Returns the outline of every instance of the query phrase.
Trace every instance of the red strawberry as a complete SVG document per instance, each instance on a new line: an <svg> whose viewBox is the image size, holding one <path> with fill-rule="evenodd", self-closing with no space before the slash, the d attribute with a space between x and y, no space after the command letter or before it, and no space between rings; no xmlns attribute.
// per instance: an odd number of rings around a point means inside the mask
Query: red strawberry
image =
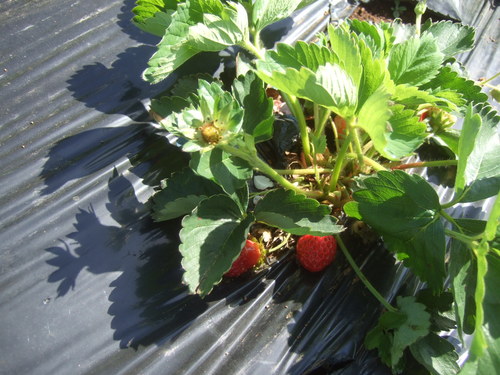
<svg viewBox="0 0 500 375"><path fill-rule="evenodd" d="M296 252L298 261L304 268L312 272L318 272L322 270L332 263L336 254L337 244L335 238L332 236L322 236L324 237L309 235L304 235L297 241Z"/></svg>
<svg viewBox="0 0 500 375"><path fill-rule="evenodd" d="M224 275L230 277L235 277L239 276L247 271L253 267L257 264L260 258L261 254L260 249L258 244L252 241L247 240L245 245L242 250L239 256L233 263L230 270Z"/></svg>

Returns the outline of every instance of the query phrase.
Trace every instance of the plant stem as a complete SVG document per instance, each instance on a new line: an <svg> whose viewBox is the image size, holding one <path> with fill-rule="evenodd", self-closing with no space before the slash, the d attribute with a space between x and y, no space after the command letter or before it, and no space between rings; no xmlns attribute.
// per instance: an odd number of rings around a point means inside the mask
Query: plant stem
<svg viewBox="0 0 500 375"><path fill-rule="evenodd" d="M235 147L227 145L219 144L218 147L231 154L242 159L247 161L253 168L265 174L274 180L278 183L283 187L294 191L299 194L305 195L312 198L318 199L323 197L324 193L317 191L306 191L295 185L278 173L270 166L265 162L258 157L255 151L253 153L249 150L244 151Z"/></svg>
<svg viewBox="0 0 500 375"><path fill-rule="evenodd" d="M388 170L385 167L376 161L367 156L363 156L364 163L370 166L375 170L377 171ZM358 154L354 153L348 153L347 156L349 157L356 158Z"/></svg>
<svg viewBox="0 0 500 375"><path fill-rule="evenodd" d="M288 241L291 236L290 232L289 234L288 232L285 238L281 243L274 247L268 250L267 249L267 253L271 253L280 249L285 246L288 242Z"/></svg>
<svg viewBox="0 0 500 375"><path fill-rule="evenodd" d="M358 277L365 286L371 293L388 311L395 312L398 310L392 306L375 288L369 281L355 262L341 238L340 235L336 234L335 237L338 243L340 248L347 260L350 265Z"/></svg>
<svg viewBox="0 0 500 375"><path fill-rule="evenodd" d="M257 57L258 59L263 60L264 58L264 56L259 48L254 45L254 44L247 40L243 40L245 41L241 42L240 46L244 48Z"/></svg>
<svg viewBox="0 0 500 375"><path fill-rule="evenodd" d="M477 84L481 86L486 84L491 81L500 76L500 72L498 72L498 73L488 79L482 81L476 82Z"/></svg>
<svg viewBox="0 0 500 375"><path fill-rule="evenodd" d="M321 109L317 104L314 104L315 116L315 128L314 133L317 138L322 135L328 119L331 113L331 111L325 108ZM319 115L322 114L321 116Z"/></svg>
<svg viewBox="0 0 500 375"><path fill-rule="evenodd" d="M445 229L445 234L450 237L460 241L471 247L472 247L475 241L475 238L466 235L449 229Z"/></svg>
<svg viewBox="0 0 500 375"><path fill-rule="evenodd" d="M276 172L281 175L312 175L316 173L317 172L321 174L324 173L330 173L334 170L333 169L323 168L317 168L315 169L311 168L308 168L304 169L275 169Z"/></svg>
<svg viewBox="0 0 500 375"><path fill-rule="evenodd" d="M289 107L292 113L297 120L302 144L303 151L306 159L306 162L310 162L311 151L307 124L305 119L304 114L299 101L297 97L281 92L282 95Z"/></svg>
<svg viewBox="0 0 500 375"><path fill-rule="evenodd" d="M364 156L359 138L356 128L352 128L353 138L355 149L357 156L360 169L364 168Z"/></svg>
<svg viewBox="0 0 500 375"><path fill-rule="evenodd" d="M330 180L330 192L335 191L336 187L344 162L345 157L350 144L352 139L353 132L349 132L342 145L339 151L338 151L334 167Z"/></svg>
<svg viewBox="0 0 500 375"><path fill-rule="evenodd" d="M403 164L396 166L390 168L393 169L401 169L399 170L412 168L427 167L438 167L451 166L455 166L459 163L458 162L457 160L439 160L435 161L426 161Z"/></svg>
<svg viewBox="0 0 500 375"><path fill-rule="evenodd" d="M421 24L422 16L425 12L427 7L426 6L426 1L428 0L419 0L419 1L415 7L414 11L416 15L416 20L415 25L416 29L415 31L417 36L420 36L421 32Z"/></svg>

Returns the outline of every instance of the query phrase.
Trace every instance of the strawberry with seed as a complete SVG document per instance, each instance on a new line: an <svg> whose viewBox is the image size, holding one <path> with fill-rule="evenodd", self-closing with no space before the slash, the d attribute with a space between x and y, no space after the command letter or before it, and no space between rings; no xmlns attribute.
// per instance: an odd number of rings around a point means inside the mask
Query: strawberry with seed
<svg viewBox="0 0 500 375"><path fill-rule="evenodd" d="M255 242L250 240L246 240L245 246L243 248L239 256L233 263L229 271L224 275L230 277L236 277L241 275L249 270L255 266L259 262L261 255L259 244Z"/></svg>
<svg viewBox="0 0 500 375"><path fill-rule="evenodd" d="M299 263L307 270L313 272L319 272L331 264L335 257L337 248L337 244L335 238L332 236L322 236L324 237L309 235L303 235L298 241L296 247L296 253Z"/></svg>

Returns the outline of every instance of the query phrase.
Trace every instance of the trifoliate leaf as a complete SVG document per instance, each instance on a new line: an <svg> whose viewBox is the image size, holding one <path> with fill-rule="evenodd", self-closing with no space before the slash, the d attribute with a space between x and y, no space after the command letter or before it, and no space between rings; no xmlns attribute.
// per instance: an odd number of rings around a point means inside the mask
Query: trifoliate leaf
<svg viewBox="0 0 500 375"><path fill-rule="evenodd" d="M202 201L194 211L183 219L180 234L181 244L179 249L183 257L182 264L185 271L183 279L191 293L198 293L203 297L209 293L215 284L219 283L223 276L230 268L233 261L237 258L243 247L251 225L254 221L251 214L243 216L235 202L226 195L216 195Z"/></svg>
<svg viewBox="0 0 500 375"><path fill-rule="evenodd" d="M284 0L278 1L260 0L256 0L253 5L252 22L256 30L259 31L265 27L275 22L285 18L291 15L304 0Z"/></svg>
<svg viewBox="0 0 500 375"><path fill-rule="evenodd" d="M452 375L457 374L460 369L457 363L458 359L459 358L454 346L447 340L434 333L430 333L430 334L418 340L410 346L410 350L415 359L421 364L433 375Z"/></svg>
<svg viewBox="0 0 500 375"><path fill-rule="evenodd" d="M390 311L384 313L380 318L378 325L368 333L365 339L365 344L368 349L377 349L380 357L384 363L394 369L401 368L400 362L405 349L429 333L430 321L430 314L425 310L425 306L419 303L415 302L415 297L397 297L398 311L394 312Z"/></svg>
<svg viewBox="0 0 500 375"><path fill-rule="evenodd" d="M462 129L462 134L459 143L457 173L455 184L455 190L458 195L464 195L461 201L468 202L475 201L489 197L498 194L500 187L500 139L499 130L500 116L491 107L487 106L477 105L478 106L468 108Z"/></svg>
<svg viewBox="0 0 500 375"><path fill-rule="evenodd" d="M273 133L273 125L274 121L273 110L273 102L272 98L267 97L262 80L256 76L254 72L248 72L245 76L241 76L233 82L233 94L237 100L244 109L243 122L243 130L248 134L254 137L255 143L261 142L270 139Z"/></svg>
<svg viewBox="0 0 500 375"><path fill-rule="evenodd" d="M429 33L432 34L436 41L439 49L445 56L450 57L457 55L459 53L467 51L474 47L475 30L473 27L449 21L443 21L438 23L426 22L422 27L423 34Z"/></svg>
<svg viewBox="0 0 500 375"><path fill-rule="evenodd" d="M303 195L294 192L290 190L279 189L268 193L263 199L258 202L254 212L256 220L264 223L270 226L276 227L295 235L303 235L308 234L320 236L331 235L342 231L342 226L336 225L336 219L330 215L330 210L327 206L319 204L317 200L308 198Z"/></svg>
<svg viewBox="0 0 500 375"><path fill-rule="evenodd" d="M432 35L427 34L420 37L413 37L402 43L394 46L390 52L388 69L392 79L397 84L407 84L419 86L429 81L436 76L443 60L443 55L439 50L435 40Z"/></svg>
<svg viewBox="0 0 500 375"><path fill-rule="evenodd" d="M405 110L403 105L395 105L391 107L392 116L389 120L392 130L391 132L387 133L388 141L385 149L388 154L395 158L399 159L403 157L408 156L414 152L423 142L427 136L425 123L420 122L416 114L413 110Z"/></svg>
<svg viewBox="0 0 500 375"><path fill-rule="evenodd" d="M353 193L354 201L348 203L343 207L347 215L363 220L378 232L384 239L389 250L394 251L403 262L435 291L442 290L445 274L445 239L443 223L439 220L441 207L439 201L439 197L431 185L418 175L410 175L402 171L387 172L382 170L374 177L365 178L364 183L367 189L362 189Z"/></svg>
<svg viewBox="0 0 500 375"><path fill-rule="evenodd" d="M189 213L203 200L210 196L224 193L220 186L209 180L195 174L189 167L182 171L174 174L164 182L163 189L156 193L152 199L152 206L153 212L152 216L155 221L160 221L169 220Z"/></svg>
<svg viewBox="0 0 500 375"><path fill-rule="evenodd" d="M172 19L172 15L176 8L178 3L178 0L138 0L135 7L131 10L134 14L133 21L135 25L144 31L160 37L164 35L166 29L170 24Z"/></svg>

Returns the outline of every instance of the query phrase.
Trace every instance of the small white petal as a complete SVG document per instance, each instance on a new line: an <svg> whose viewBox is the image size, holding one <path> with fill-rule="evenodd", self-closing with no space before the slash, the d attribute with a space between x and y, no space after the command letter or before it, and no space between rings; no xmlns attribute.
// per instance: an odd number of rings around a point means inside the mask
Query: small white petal
<svg viewBox="0 0 500 375"><path fill-rule="evenodd" d="M273 187L274 185L272 181L268 178L264 176L256 175L258 176L254 176L254 184L257 189L262 190Z"/></svg>

